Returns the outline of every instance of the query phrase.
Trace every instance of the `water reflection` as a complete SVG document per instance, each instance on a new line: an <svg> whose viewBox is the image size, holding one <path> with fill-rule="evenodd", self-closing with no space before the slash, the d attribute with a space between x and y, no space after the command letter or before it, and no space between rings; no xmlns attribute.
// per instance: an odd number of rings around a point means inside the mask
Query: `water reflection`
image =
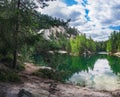
<svg viewBox="0 0 120 97"><path fill-rule="evenodd" d="M112 90L119 89L120 87L120 85L117 83L120 82L120 79L119 81L117 75L114 74L109 65L109 63L107 59L99 59L95 62L94 67L94 68L92 71L90 68L88 72L85 71L84 73L83 71L78 73L73 74L71 78L70 77L69 82L71 82L77 84L83 85L91 88L94 88L102 90Z"/></svg>
<svg viewBox="0 0 120 97"><path fill-rule="evenodd" d="M120 89L120 59L117 57L110 56L106 55L97 55L85 57L81 57L65 55L57 54L54 55L50 54L46 54L42 55L36 55L32 57L34 61L35 62L39 64L43 64L51 67L55 69L60 72L64 72L62 76L61 74L61 77L64 81L79 85L88 87L93 88L105 90L109 90Z"/></svg>

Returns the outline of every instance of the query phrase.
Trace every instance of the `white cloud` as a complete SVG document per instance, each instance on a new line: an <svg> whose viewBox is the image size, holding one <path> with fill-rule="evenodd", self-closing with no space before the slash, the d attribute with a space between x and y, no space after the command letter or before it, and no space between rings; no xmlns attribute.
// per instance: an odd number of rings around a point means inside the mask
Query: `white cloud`
<svg viewBox="0 0 120 97"><path fill-rule="evenodd" d="M71 18L71 20L72 20L70 24L71 26L75 26L77 28L82 32L87 34L87 36L91 36L94 40L106 40L110 34L112 30L108 27L111 26L116 26L120 25L120 0L87 0L87 4L82 0L74 0L78 3L76 4L71 6L67 6L67 4L66 4L60 0L56 0L58 1L50 2L49 1L49 6L45 8L40 10L41 12L42 13L47 14L51 16L60 18L64 19L68 19ZM89 12L87 16L90 18L90 21L87 20L85 16L85 14L86 16L85 9L89 10ZM82 4L84 3L85 5Z"/></svg>
<svg viewBox="0 0 120 97"><path fill-rule="evenodd" d="M47 14L52 16L65 19L69 19L70 18L74 20L75 19L80 18L78 17L83 17L84 8L83 10L82 6L76 5L70 6L66 6L68 5L59 0L56 1L52 2L49 2L49 6L44 8L45 9L40 9L41 13Z"/></svg>

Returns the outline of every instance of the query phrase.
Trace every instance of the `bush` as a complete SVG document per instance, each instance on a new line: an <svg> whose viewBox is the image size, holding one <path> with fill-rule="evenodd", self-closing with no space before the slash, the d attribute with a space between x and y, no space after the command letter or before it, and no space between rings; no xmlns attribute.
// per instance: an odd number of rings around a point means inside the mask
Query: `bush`
<svg viewBox="0 0 120 97"><path fill-rule="evenodd" d="M66 72L62 71L57 71L50 69L52 70L48 69L39 69L39 71L35 72L34 75L44 78L46 78L58 81L64 82L64 77L68 74Z"/></svg>
<svg viewBox="0 0 120 97"><path fill-rule="evenodd" d="M39 69L38 71L34 73L34 75L39 76L45 78L53 79L54 71L53 70L45 69Z"/></svg>
<svg viewBox="0 0 120 97"><path fill-rule="evenodd" d="M20 71L26 70L25 69L25 65L18 64L16 67L17 70Z"/></svg>
<svg viewBox="0 0 120 97"><path fill-rule="evenodd" d="M5 82L19 82L20 80L20 78L16 72L8 70L7 71L5 70L1 70L0 73L0 81Z"/></svg>
<svg viewBox="0 0 120 97"><path fill-rule="evenodd" d="M0 62L5 64L6 66L11 67L13 60L11 56L9 55L3 56L5 55L0 55Z"/></svg>

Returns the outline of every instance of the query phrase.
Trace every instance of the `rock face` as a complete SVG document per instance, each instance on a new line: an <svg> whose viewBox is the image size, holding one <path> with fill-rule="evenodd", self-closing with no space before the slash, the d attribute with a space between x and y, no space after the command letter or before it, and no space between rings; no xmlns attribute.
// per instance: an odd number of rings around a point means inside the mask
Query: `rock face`
<svg viewBox="0 0 120 97"><path fill-rule="evenodd" d="M52 27L48 29L43 29L38 32L38 34L42 33L44 38L48 40L50 40L50 36L52 36L56 39L60 38L59 37L58 38L59 34L65 35L67 37L65 38L70 38L70 37L74 38L76 36L73 34L67 33L67 29L65 27L61 26L55 26L53 27ZM75 33L78 33L77 29ZM79 33L80 35L80 32Z"/></svg>
<svg viewBox="0 0 120 97"><path fill-rule="evenodd" d="M44 38L49 40L51 35L54 35L52 36L57 37L56 34L58 33L65 34L66 31L64 27L60 26L59 27L53 26L55 27L51 27L50 29L43 29L39 31L39 33L43 33L43 36Z"/></svg>

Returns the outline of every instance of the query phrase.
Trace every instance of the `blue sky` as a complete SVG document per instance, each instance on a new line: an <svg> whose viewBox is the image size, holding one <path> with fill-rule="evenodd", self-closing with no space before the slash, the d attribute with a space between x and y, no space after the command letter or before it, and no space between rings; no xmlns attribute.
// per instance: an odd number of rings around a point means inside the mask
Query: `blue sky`
<svg viewBox="0 0 120 97"><path fill-rule="evenodd" d="M41 13L50 15L51 16L61 18L65 20L71 18L70 26L75 27L81 32L86 34L89 38L90 35L94 40L100 41L107 40L108 38L108 37L113 30L120 30L120 0L57 0L53 2L49 2L49 6L45 8L40 10L41 12Z"/></svg>
<svg viewBox="0 0 120 97"><path fill-rule="evenodd" d="M69 6L71 6L76 4L78 3L74 0L63 0L61 1L65 3Z"/></svg>

